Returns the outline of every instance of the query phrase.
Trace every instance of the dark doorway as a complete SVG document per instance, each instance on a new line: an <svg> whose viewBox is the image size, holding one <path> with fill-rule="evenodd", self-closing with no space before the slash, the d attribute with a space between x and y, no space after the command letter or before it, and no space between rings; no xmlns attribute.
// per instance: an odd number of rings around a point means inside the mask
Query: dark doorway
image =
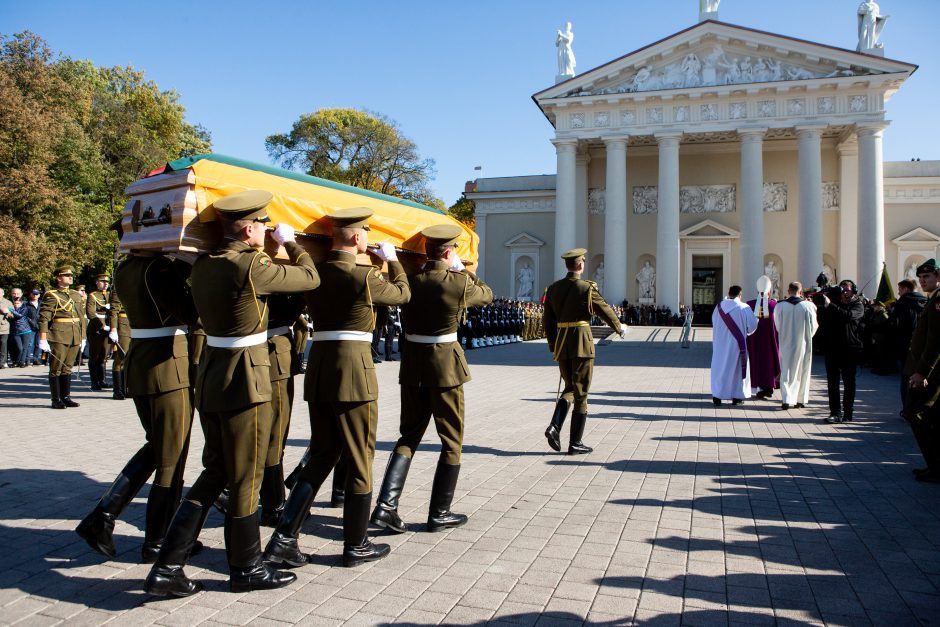
<svg viewBox="0 0 940 627"><path fill-rule="evenodd" d="M723 270L723 257L719 255L711 255L707 256L693 255L692 260L692 302L695 324L705 326L711 326L711 318L715 306L722 299L725 287L722 280Z"/></svg>

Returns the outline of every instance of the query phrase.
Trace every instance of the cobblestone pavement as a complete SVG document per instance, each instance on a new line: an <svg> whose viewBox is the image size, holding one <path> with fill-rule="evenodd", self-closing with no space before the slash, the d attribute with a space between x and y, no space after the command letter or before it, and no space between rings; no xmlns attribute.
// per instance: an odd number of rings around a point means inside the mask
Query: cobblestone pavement
<svg viewBox="0 0 940 627"><path fill-rule="evenodd" d="M550 452L542 434L551 413L558 378L544 343L518 344L469 352L474 379L467 387L467 424L462 472L453 509L471 515L466 527L434 535L423 530L438 444L430 433L416 457L401 502L401 514L414 530L402 535L377 535L393 547L387 560L352 569L341 568L341 510L327 508L328 493L322 489L300 543L314 555L312 564L296 571L299 580L284 590L229 594L220 515L212 513L201 537L209 549L192 559L187 574L205 583L208 591L186 599L154 600L140 590L148 568L138 564L145 508L143 494L127 508L116 528L117 559L105 562L72 531L141 442L142 433L130 401L118 402L74 384L81 409L48 410L45 374L38 368L0 371L0 623L39 624L336 624L694 625L749 624L937 624L940 613L940 486L914 483L910 469L921 462L907 427L897 416L896 378L861 375L855 424L839 427L827 426L821 363L814 370L813 399L808 410L783 412L778 401L751 401L740 407L712 407L708 392L709 332L699 330L687 351L677 345L678 332L638 328L627 339L599 348L586 439L595 453L574 458ZM375 474L378 485L398 430L397 363L377 366L382 391ZM289 470L301 455L309 434L304 403L298 398L286 462ZM198 474L202 437L195 429L186 482Z"/></svg>

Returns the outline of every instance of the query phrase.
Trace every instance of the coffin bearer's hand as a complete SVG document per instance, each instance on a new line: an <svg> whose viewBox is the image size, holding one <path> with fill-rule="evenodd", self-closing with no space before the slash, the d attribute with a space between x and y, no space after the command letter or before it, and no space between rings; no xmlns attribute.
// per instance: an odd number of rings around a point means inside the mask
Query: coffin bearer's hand
<svg viewBox="0 0 940 627"><path fill-rule="evenodd" d="M116 329L112 329L109 334L109 340L113 343L117 344L119 342L119 338L118 333Z"/></svg>
<svg viewBox="0 0 940 627"><path fill-rule="evenodd" d="M277 225L277 226L272 233L272 237L278 244L282 245L286 242L295 242L295 231L293 227L288 224L282 223Z"/></svg>
<svg viewBox="0 0 940 627"><path fill-rule="evenodd" d="M462 271L466 268L464 264L458 255L454 254L453 260L451 264L451 269L458 271Z"/></svg>
<svg viewBox="0 0 940 627"><path fill-rule="evenodd" d="M51 348L47 340L45 339L40 339L38 343L38 346L41 352L50 352Z"/></svg>
<svg viewBox="0 0 940 627"><path fill-rule="evenodd" d="M379 243L374 253L377 257L384 261L397 261L397 254L393 245L387 242Z"/></svg>

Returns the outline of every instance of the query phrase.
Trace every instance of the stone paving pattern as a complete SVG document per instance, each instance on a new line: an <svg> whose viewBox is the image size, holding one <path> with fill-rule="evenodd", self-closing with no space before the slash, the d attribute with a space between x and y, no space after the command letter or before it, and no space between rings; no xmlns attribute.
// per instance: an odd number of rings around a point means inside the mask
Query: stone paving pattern
<svg viewBox="0 0 940 627"><path fill-rule="evenodd" d="M474 378L466 387L467 421L462 473L453 510L471 515L466 527L435 535L423 531L439 443L434 433L428 434L413 464L399 510L414 531L401 535L376 534L393 547L388 559L353 569L341 568L341 510L328 508L328 491L321 490L300 544L314 555L311 565L297 570L298 581L283 590L229 594L220 514L212 513L200 538L209 548L191 560L188 575L205 583L208 591L186 599L154 600L140 590L149 567L138 564L147 489L127 508L116 528L117 559L105 562L72 531L142 441L132 401L117 402L74 383L81 409L48 410L45 372L39 368L0 370L0 624L250 624L561 625L885 624L896 625L937 624L940 611L940 486L914 483L910 469L922 463L906 424L898 418L896 378L861 375L855 424L839 427L827 426L822 363L814 368L813 397L808 410L783 412L778 401L752 401L740 407L713 407L709 393L710 331L697 329L691 349L676 344L679 332L637 328L624 340L599 348L585 441L596 448L593 454L574 458L549 451L542 434L552 410L558 374L542 341L468 352ZM381 389L378 442L374 470L377 490L398 429L397 362L377 366ZM302 454L310 432L304 404L298 397L285 465L289 471ZM194 429L186 484L198 474L202 437Z"/></svg>

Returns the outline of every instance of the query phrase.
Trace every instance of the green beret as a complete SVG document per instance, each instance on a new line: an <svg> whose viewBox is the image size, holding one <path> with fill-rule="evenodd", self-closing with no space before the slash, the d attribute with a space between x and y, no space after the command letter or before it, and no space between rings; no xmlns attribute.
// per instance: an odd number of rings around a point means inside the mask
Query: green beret
<svg viewBox="0 0 940 627"><path fill-rule="evenodd" d="M584 257L587 253L587 249L583 248L574 248L562 254L561 257L564 259L575 259L580 257Z"/></svg>
<svg viewBox="0 0 940 627"><path fill-rule="evenodd" d="M328 215L335 227L350 228L363 228L369 231L368 222L368 218L374 214L374 210L363 207L357 207L355 208L349 208L339 209Z"/></svg>
<svg viewBox="0 0 940 627"><path fill-rule="evenodd" d="M940 268L937 263L936 259L932 258L926 261L922 264L918 266L916 270L916 274L919 275L923 273L936 273Z"/></svg>
<svg viewBox="0 0 940 627"><path fill-rule="evenodd" d="M442 224L427 227L420 232L428 241L443 246L456 245L458 237L462 234L462 230L459 226L451 224Z"/></svg>
<svg viewBox="0 0 940 627"><path fill-rule="evenodd" d="M237 220L248 219L260 222L267 222L271 220L267 217L266 207L274 197L271 193L263 190L248 190L226 196L214 202L214 206L221 216L231 220Z"/></svg>

